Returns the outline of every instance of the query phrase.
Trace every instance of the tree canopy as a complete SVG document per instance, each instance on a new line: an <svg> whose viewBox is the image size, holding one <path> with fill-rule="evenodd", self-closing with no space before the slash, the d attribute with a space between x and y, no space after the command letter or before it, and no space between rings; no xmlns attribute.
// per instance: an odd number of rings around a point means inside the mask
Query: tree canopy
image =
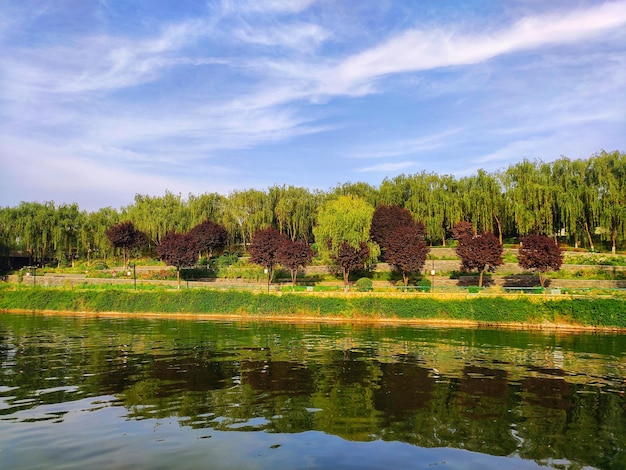
<svg viewBox="0 0 626 470"><path fill-rule="evenodd" d="M461 260L461 270L468 272L478 270L479 274L479 287L482 287L484 274L486 271L493 272L499 266L503 264L503 247L498 238L491 232L484 232L474 236L472 224L466 222L459 222L453 228L453 233L458 242L456 249L457 254Z"/></svg>
<svg viewBox="0 0 626 470"><path fill-rule="evenodd" d="M161 260L169 265L177 267L177 275L178 287L180 290L180 272L181 268L194 266L197 260L198 249L196 244L196 240L191 234L185 233L176 233L172 231L162 237L161 241L157 248L157 252Z"/></svg>
<svg viewBox="0 0 626 470"><path fill-rule="evenodd" d="M279 251L286 239L284 235L279 233L275 228L268 228L259 230L253 234L249 248L250 260L254 263L264 267L267 271L267 288L269 292L274 269L280 262L279 257Z"/></svg>
<svg viewBox="0 0 626 470"><path fill-rule="evenodd" d="M518 260L519 266L525 269L536 271L540 273L540 278L541 286L544 287L545 283L545 278L542 274L548 271L557 271L562 267L563 257L560 246L552 239L544 235L528 235L520 240L521 243L518 254Z"/></svg>
<svg viewBox="0 0 626 470"><path fill-rule="evenodd" d="M196 246L200 253L206 254L208 260L212 257L214 250L218 250L224 248L228 242L228 232L222 225L207 219L192 228L189 233L195 240Z"/></svg>
<svg viewBox="0 0 626 470"><path fill-rule="evenodd" d="M380 205L374 210L369 232L371 240L378 244L383 252L387 246L390 238L400 227L410 227L415 225L415 221L410 211L397 205ZM422 227L422 236L423 234L423 225Z"/></svg>
<svg viewBox="0 0 626 470"><path fill-rule="evenodd" d="M341 246L348 245L359 250L361 245L369 240L369 234L374 208L362 199L350 195L331 199L321 206L318 213L317 224L313 230L318 250L323 257L336 258ZM372 251L370 246L370 255Z"/></svg>
<svg viewBox="0 0 626 470"><path fill-rule="evenodd" d="M147 246L148 242L147 236L142 232L136 228L132 222L126 221L111 226L106 232L106 234L111 244L114 248L118 248L122 250L124 259L124 265L127 266L129 257L131 251L137 249Z"/></svg>
<svg viewBox="0 0 626 470"><path fill-rule="evenodd" d="M426 258L430 250L424 242L424 228L422 224L412 224L414 225L401 226L387 236L385 257L387 262L397 271L401 273L403 277L404 285L408 285L409 277L411 274L421 271L424 266Z"/></svg>
<svg viewBox="0 0 626 470"><path fill-rule="evenodd" d="M301 241L293 241L286 236L279 248L277 254L280 265L290 270L292 283L292 287L295 286L298 268L305 267L311 263L314 254L308 243Z"/></svg>
<svg viewBox="0 0 626 470"><path fill-rule="evenodd" d="M559 243L596 250L610 249L613 253L626 249L626 154L618 151L608 152L602 151L586 159L574 160L562 157L550 163L524 160L495 173L478 170L476 174L461 178L424 172L384 179L378 188L366 183L344 183L325 192L290 186L274 186L267 189L236 190L225 196L214 193L184 196L168 192L160 196L137 194L130 204L120 209L105 207L92 212L81 211L77 204L56 204L52 202L23 202L16 206L0 208L0 233L5 234L4 244L8 250L26 252L34 263L59 263L80 258L89 261L92 256L108 257L114 251L105 230L121 221L129 221L148 236L150 246L156 247L168 232L186 233L206 220L222 225L228 232L228 244L241 247L244 253L253 233L260 229L272 227L290 238L316 244L320 256L327 262L343 240L357 248L362 240L367 242L374 209L381 206L398 206L426 225L425 239L428 244L445 244L452 235L452 226L461 221L470 221L475 233L494 232L500 240L511 240L537 233L557 238ZM377 254L377 247L371 244L371 259ZM330 249L326 246L327 239L332 241Z"/></svg>
<svg viewBox="0 0 626 470"><path fill-rule="evenodd" d="M335 262L342 270L344 285L344 290L348 288L350 272L354 270L363 269L367 260L370 255L370 248L367 243L361 242L358 247L354 247L348 243L344 241L339 246L336 253L331 256Z"/></svg>

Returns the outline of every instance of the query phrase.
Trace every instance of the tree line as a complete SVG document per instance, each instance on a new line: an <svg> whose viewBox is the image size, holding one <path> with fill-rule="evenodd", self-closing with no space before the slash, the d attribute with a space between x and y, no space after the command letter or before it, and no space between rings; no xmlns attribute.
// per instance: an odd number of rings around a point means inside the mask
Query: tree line
<svg viewBox="0 0 626 470"><path fill-rule="evenodd" d="M147 237L147 244L156 250L169 233L187 233L207 220L224 227L227 239L226 245L247 252L254 234L261 229L272 228L289 239L313 244L319 256L337 256L340 245L332 246L332 240L342 240L338 234L324 233L325 227L332 231L341 227L328 227L323 221L343 197L349 197L354 210L363 210L371 215L378 206L397 206L407 210L421 226L423 240L429 245L445 245L454 237L453 228L459 222L470 223L474 234L491 231L501 241L536 234L546 235L561 243L595 250L600 244L614 251L626 247L626 153L601 151L587 159L573 160L564 157L550 163L525 160L493 173L480 170L475 174L461 178L424 172L384 179L378 187L361 182L340 184L326 192L299 187L274 185L266 190L253 189L232 191L227 197L216 193L183 196L167 192L162 196L136 195L132 203L119 209L107 207L94 211L82 211L76 203L57 205L53 202L22 202L18 206L0 208L0 246L4 251L19 250L30 254L34 260L55 260L59 263L78 259L109 258L114 250L106 233L113 225L129 221ZM369 223L357 220L346 220L347 227L360 222L360 230L369 231ZM376 244L370 244L368 256L377 256Z"/></svg>

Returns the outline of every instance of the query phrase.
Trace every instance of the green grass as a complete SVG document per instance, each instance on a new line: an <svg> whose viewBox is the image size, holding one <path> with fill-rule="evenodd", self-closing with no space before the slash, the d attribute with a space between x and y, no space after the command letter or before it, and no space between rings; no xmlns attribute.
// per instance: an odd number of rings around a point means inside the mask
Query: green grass
<svg viewBox="0 0 626 470"><path fill-rule="evenodd" d="M75 312L184 313L268 315L291 316L297 317L303 315L325 318L334 317L361 319L399 318L404 319L461 320L501 324L515 322L531 324L554 323L589 326L626 328L626 305L623 300L608 298L592 298L534 301L528 298L489 297L478 295L466 298L440 299L434 297L409 294L403 296L341 295L325 295L275 294L197 289L176 291L163 289L148 290L114 289L77 289L8 287L0 287L0 310L46 310Z"/></svg>

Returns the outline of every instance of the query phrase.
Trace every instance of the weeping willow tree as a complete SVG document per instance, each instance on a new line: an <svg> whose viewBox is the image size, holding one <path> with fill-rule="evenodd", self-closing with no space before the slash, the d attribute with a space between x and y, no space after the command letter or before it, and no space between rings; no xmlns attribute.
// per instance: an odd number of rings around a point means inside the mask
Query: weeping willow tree
<svg viewBox="0 0 626 470"><path fill-rule="evenodd" d="M313 230L318 250L322 258L328 261L337 256L342 245L346 244L355 249L359 249L363 243L368 243L370 238L370 228L374 211L374 207L358 197L350 196L340 196L334 199L330 199L319 208L316 225ZM374 243L369 243L369 249L370 261L375 261L380 253L379 247Z"/></svg>
<svg viewBox="0 0 626 470"><path fill-rule="evenodd" d="M238 234L245 250L253 235L258 230L272 226L274 219L274 208L270 201L269 195L263 191L252 189L243 191L234 191L230 193L226 201L224 215L224 225L231 235Z"/></svg>
<svg viewBox="0 0 626 470"><path fill-rule="evenodd" d="M123 208L121 214L121 218L132 221L137 228L148 236L152 244L158 245L163 237L168 233L173 231L180 233L189 231L192 226L192 218L187 206L180 194L174 194L167 191L163 196L135 195L134 203Z"/></svg>
<svg viewBox="0 0 626 470"><path fill-rule="evenodd" d="M471 222L475 234L481 232L492 232L497 233L501 244L503 240L503 225L506 214L506 208L502 186L495 175L489 174L484 169L479 169L476 175L463 178L460 181L460 188L458 192L460 197L462 206L461 211L464 219Z"/></svg>
<svg viewBox="0 0 626 470"><path fill-rule="evenodd" d="M555 195L556 210L559 222L557 229L571 243L578 248L583 240L587 241L589 247L593 251L595 247L591 231L597 223L597 193L590 184L588 171L589 165L589 160L578 160L572 161L566 158L562 158L552 163L552 177L556 188Z"/></svg>
<svg viewBox="0 0 626 470"><path fill-rule="evenodd" d="M276 202L274 208L274 213L279 232L285 234L293 241L298 239L308 241L312 235L312 231L320 199L319 194L311 193L307 188L290 186L274 187L270 188L270 193L276 194Z"/></svg>
<svg viewBox="0 0 626 470"><path fill-rule="evenodd" d="M597 202L597 209L599 226L596 231L603 239L611 242L611 252L615 255L618 242L624 242L626 237L626 155L616 151L611 153L602 152L591 159L591 165L590 174L598 195Z"/></svg>
<svg viewBox="0 0 626 470"><path fill-rule="evenodd" d="M108 228L119 222L119 213L114 209L110 207L106 207L93 212L86 213L84 219L80 232L80 238L81 246L86 258L87 263L89 266L93 255L98 256L106 260L113 249L107 236L106 232Z"/></svg>
<svg viewBox="0 0 626 470"><path fill-rule="evenodd" d="M519 236L533 233L551 235L555 234L554 227L554 188L551 183L550 166L541 162L532 162L526 160L508 168L502 175L505 188L505 197L513 218Z"/></svg>
<svg viewBox="0 0 626 470"><path fill-rule="evenodd" d="M225 197L217 193L204 193L200 195L188 194L187 203L190 218L191 228L207 220L218 223L221 223L223 220L226 201Z"/></svg>

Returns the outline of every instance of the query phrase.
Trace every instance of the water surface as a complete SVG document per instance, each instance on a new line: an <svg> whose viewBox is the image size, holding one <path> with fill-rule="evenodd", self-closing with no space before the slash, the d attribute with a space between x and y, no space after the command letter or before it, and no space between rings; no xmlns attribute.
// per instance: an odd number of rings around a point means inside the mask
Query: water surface
<svg viewBox="0 0 626 470"><path fill-rule="evenodd" d="M0 468L259 468L464 468L626 468L626 339L624 335L431 328L309 324L235 323L185 320L107 319L0 314Z"/></svg>

